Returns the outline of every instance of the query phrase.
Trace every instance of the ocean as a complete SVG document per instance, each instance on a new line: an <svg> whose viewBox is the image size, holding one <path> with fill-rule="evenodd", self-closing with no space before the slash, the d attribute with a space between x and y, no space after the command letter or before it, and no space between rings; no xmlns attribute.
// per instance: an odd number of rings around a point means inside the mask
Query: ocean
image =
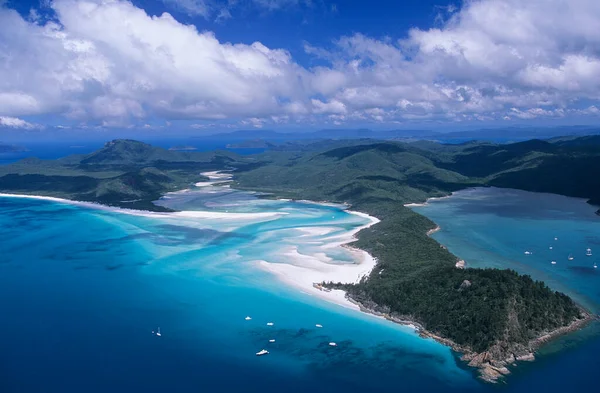
<svg viewBox="0 0 600 393"><path fill-rule="evenodd" d="M524 392L533 389L548 392L595 390L600 340L581 333L560 342L560 351L549 351L532 364L519 365L506 384L491 387L476 380L472 370L464 366L448 348L432 340L421 339L413 330L328 301L283 282L260 264L309 266L315 258L338 266L352 262L355 254L332 241L368 223L369 219L346 212L342 206L259 199L255 194L211 186L168 195L158 203L202 215L136 214L43 200L0 197L0 393L139 392L396 392ZM549 230L548 222L534 218L530 204L540 207L540 198L555 198L544 194L537 199L515 197L514 206L484 219L482 235L506 244L492 251L483 263L503 263L501 251L530 247L534 253L529 261L542 257L541 233ZM487 213L474 207L484 198L474 197L461 218L443 205L456 203L454 197L430 203L419 211L430 216L436 209L442 230L435 235L471 265L477 262L466 254L473 245L449 240L467 234L463 229L453 233L449 222L475 222ZM581 212L562 215L558 233L563 248L580 259L579 236L569 234L571 230L590 230L595 222L582 212L589 207L581 200L565 199L562 212ZM573 271L564 285L593 303L599 294L593 288L594 273L583 275ZM530 243L511 245L511 219L516 226L526 225ZM271 353L258 358L255 353L264 348ZM154 333L160 327L161 337Z"/></svg>

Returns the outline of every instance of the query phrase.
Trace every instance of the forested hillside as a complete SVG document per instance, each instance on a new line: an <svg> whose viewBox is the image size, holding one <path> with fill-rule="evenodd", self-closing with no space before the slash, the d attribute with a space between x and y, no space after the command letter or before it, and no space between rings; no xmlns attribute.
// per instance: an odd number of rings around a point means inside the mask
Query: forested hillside
<svg viewBox="0 0 600 393"><path fill-rule="evenodd" d="M600 167L590 162L598 158L600 149L577 146L563 146L542 141L529 141L510 145L479 143L447 146L425 142L410 144L380 142L345 146L323 151L302 152L284 159L281 155L260 167L236 172L237 186L270 192L287 197L350 203L354 209L366 212L381 219L380 223L361 232L355 246L368 251L378 259L378 265L367 279L357 285L327 284L332 287L341 287L366 308L398 318L417 321L427 329L460 345L478 352L489 352L500 358L530 350L531 340L583 317L580 310L567 295L553 291L543 284L509 270L487 269L456 269L457 258L428 236L427 232L435 227L435 223L403 206L410 202L423 202L429 197L445 195L453 191L472 186L493 185L559 193L576 196L596 196ZM574 174L579 170L583 170L590 181L577 181L583 176Z"/></svg>
<svg viewBox="0 0 600 393"><path fill-rule="evenodd" d="M324 201L345 202L382 220L379 224L362 231L355 245L370 252L380 261L369 278L356 285L328 284L346 289L352 298L372 310L418 322L430 331L476 352L489 351L496 358L529 350L531 340L585 316L570 298L513 271L490 269L456 269L456 258L426 234L436 225L403 205L469 187L490 185L556 193L600 200L600 144L593 136L581 140L569 138L546 141L535 140L505 145L473 142L461 145L443 145L426 141L407 143L365 140L288 143L256 156L239 156L227 151L206 153L171 151L130 140L111 141L97 152L48 161L31 158L0 168L0 192L47 195L141 209L161 210L151 202L167 192L187 187L203 179L200 172L212 170L230 170L234 172L236 187L269 192L277 196Z"/></svg>
<svg viewBox="0 0 600 393"><path fill-rule="evenodd" d="M188 187L191 183L203 180L199 172L222 169L235 160L236 155L228 152L215 152L203 153L170 151L132 140L115 140L107 143L101 150L85 155L75 155L56 160L44 160L29 158L10 165L0 166L0 192L54 196L83 201L92 201L109 205L148 210L166 210L151 203L165 193ZM244 167L240 161L237 167Z"/></svg>

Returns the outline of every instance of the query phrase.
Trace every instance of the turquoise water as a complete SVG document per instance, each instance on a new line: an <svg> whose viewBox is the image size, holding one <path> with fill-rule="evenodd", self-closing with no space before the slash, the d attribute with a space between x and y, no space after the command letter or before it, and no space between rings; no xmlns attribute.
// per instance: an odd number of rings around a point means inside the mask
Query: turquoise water
<svg viewBox="0 0 600 393"><path fill-rule="evenodd" d="M432 236L472 267L487 267L510 268L544 281L554 288L568 293L596 313L600 313L600 268L594 268L594 263L600 266L600 217L594 214L598 208L588 204L583 199L506 189L488 188L478 188L458 192L449 198L435 199L423 207L415 207L414 210L428 217L443 228ZM586 248L592 248L592 256L586 256ZM570 254L574 260L567 260Z"/></svg>
<svg viewBox="0 0 600 393"><path fill-rule="evenodd" d="M255 195L217 187L206 187L198 190L168 195L159 203L182 210L222 212L232 216L224 218L204 218L169 215L137 215L48 201L0 197L0 392L202 392L339 392L436 392L531 391L532 386L547 392L595 390L596 355L600 350L600 343L597 339L575 340L570 349L544 356L535 364L519 366L507 385L492 388L477 381L447 348L431 340L422 340L410 329L316 298L280 282L270 273L259 268L256 261L265 260L271 263L298 263L287 255L291 246L301 254L328 257L336 263L349 263L353 257L342 247L327 248L332 238L365 224L367 219L347 213L340 207L295 202L260 200ZM255 353L265 347L271 354L256 358ZM439 216L444 229L435 236L443 236L449 227ZM502 214L487 222L495 227ZM160 325L162 337L151 334ZM565 222L578 221L580 216L565 218ZM565 243L568 234L556 232ZM595 296L580 289L592 302ZM338 347L329 347L329 341L337 341ZM442 208L450 218L455 212Z"/></svg>
<svg viewBox="0 0 600 393"><path fill-rule="evenodd" d="M209 187L198 191L171 195L160 203L180 208L235 213L271 212L275 216L214 219L157 215L140 216L48 201L0 197L0 316L0 392L119 392L123 391L172 392L333 391L397 390L400 374L402 386L422 391L446 390L451 388L476 389L480 386L470 372L457 364L451 350L433 341L420 339L412 330L302 293L279 282L273 275L260 269L253 261L261 259L276 263L292 263L280 254L292 245L301 253L325 253L341 264L353 260L342 247L327 249L325 239L366 224L367 220L336 207L293 202L259 200L250 194ZM328 235L311 234L301 228L328 228ZM255 353L265 347L271 354L256 358ZM151 334L160 325L162 337ZM338 347L328 346L334 340Z"/></svg>
<svg viewBox="0 0 600 393"><path fill-rule="evenodd" d="M594 313L600 313L600 217L594 214L598 208L587 204L584 199L506 189L490 188L475 188L454 193L452 197L430 200L427 205L412 208L435 222L442 228L432 236L471 267L485 267L508 268L544 281L554 289L565 292ZM582 331L565 337L543 348L537 361L529 365L522 365L510 379L508 390L524 390L529 385L541 391L597 391L597 372L599 368L600 330L597 323ZM592 248L592 256L586 256L586 248ZM573 260L567 259L571 253ZM595 262L599 267L593 268Z"/></svg>

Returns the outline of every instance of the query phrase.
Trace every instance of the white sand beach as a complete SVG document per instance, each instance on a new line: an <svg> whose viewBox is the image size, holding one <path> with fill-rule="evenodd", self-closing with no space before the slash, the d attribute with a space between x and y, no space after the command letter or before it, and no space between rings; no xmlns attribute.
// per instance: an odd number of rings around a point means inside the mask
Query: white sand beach
<svg viewBox="0 0 600 393"><path fill-rule="evenodd" d="M272 263L262 260L256 262L259 267L273 274L284 282L299 289L303 292L346 307L358 310L358 306L346 299L344 290L333 290L329 292L318 289L312 284L324 282L358 283L363 276L368 276L377 263L376 259L366 252L352 247L345 247L352 254L356 263L335 263L323 253L308 255L299 253L297 247L289 247L284 254L289 263ZM361 230L369 227L379 222L378 219L361 212L347 211L348 213L357 215L369 219L370 223L339 235L326 238L327 242L326 248L343 246L356 240L355 235ZM320 228L314 228L314 234L320 234L324 232ZM310 229L302 228L303 232Z"/></svg>
<svg viewBox="0 0 600 393"><path fill-rule="evenodd" d="M176 217L187 218L212 219L229 220L256 220L275 219L287 214L286 212L267 212L245 213L233 213L205 211L190 211L168 212L157 212L138 210L107 206L98 203L77 201L62 198L43 196L20 194L14 194L0 193L0 197L20 198L44 200L87 207L92 209L116 212L123 214L157 218L172 218Z"/></svg>
<svg viewBox="0 0 600 393"><path fill-rule="evenodd" d="M232 174L220 171L213 171L209 172L204 172L200 174L209 178L209 181L198 182L194 184L197 187L203 187L212 186L227 182L231 180L233 176Z"/></svg>
<svg viewBox="0 0 600 393"><path fill-rule="evenodd" d="M328 236L329 233L340 231L334 224L330 226L298 228L308 236L326 236L319 240L327 242L321 248L328 249L344 246L351 255L355 263L341 262L335 262L324 253L303 254L293 245L283 252L288 263L270 263L266 261L256 261L259 267L270 272L284 282L306 293L349 308L358 309L357 305L347 300L342 290L323 291L314 287L313 283L329 282L356 283L363 277L368 276L378 261L366 252L346 245L356 240L355 236L360 230L370 227L380 221L376 218L364 213L346 210L346 212L368 219L368 223L353 230ZM45 200L130 215L170 219L174 218L211 219L238 221L243 220L273 220L289 213L283 212L236 213L201 211L157 212L135 210L117 207L112 207L90 202L75 201L56 197L32 195L0 193L0 197Z"/></svg>
<svg viewBox="0 0 600 393"><path fill-rule="evenodd" d="M435 200L439 200L448 198L452 196L452 194L449 195L441 197L433 197L429 198L423 203L412 203L404 204L405 207L420 207L425 206L429 203L428 202Z"/></svg>

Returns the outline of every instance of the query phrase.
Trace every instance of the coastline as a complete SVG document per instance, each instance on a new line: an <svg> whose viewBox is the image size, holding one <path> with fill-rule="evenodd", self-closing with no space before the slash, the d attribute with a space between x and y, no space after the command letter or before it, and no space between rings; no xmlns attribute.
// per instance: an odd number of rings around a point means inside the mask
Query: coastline
<svg viewBox="0 0 600 393"><path fill-rule="evenodd" d="M441 228L440 226L436 224L436 227L427 231L427 236L430 236L437 232L441 230Z"/></svg>
<svg viewBox="0 0 600 393"><path fill-rule="evenodd" d="M353 298L345 290L330 288L328 292L320 285L326 282L336 282L333 276L325 277L306 292L307 287L283 274L279 274L280 279L310 295L315 295L325 300L347 307L351 304L353 309L414 329L421 338L430 338L452 349L463 363L477 371L478 378L487 383L496 384L512 372L508 368L517 366L517 362L534 361L536 350L546 343L558 337L583 328L598 318L580 307L582 318L574 321L567 325L545 333L529 342L527 346L517 344L509 349L496 345L483 352L478 353L465 346L460 345L449 339L427 330L420 322L414 320L409 316L401 316L382 312L361 303ZM428 198L425 203L413 203L405 204L404 207L425 206L431 200L450 198L453 194L445 196ZM302 200L298 202L319 204L331 206L351 206L347 204L336 204L325 201L315 201ZM465 261L457 258L455 268L463 269L467 266ZM430 236L442 229L438 224L433 228L427 231L425 235ZM379 222L380 220L363 212L347 211L350 213L373 218ZM338 245L345 247L352 248L346 244L357 239L354 237ZM374 224L374 223L352 231L353 235ZM268 269L265 265L273 265L263 261L261 266ZM374 265L363 276L368 277ZM366 251L353 248L366 254L370 256ZM359 280L351 282L338 281L342 283L355 283ZM446 248L441 243L439 247ZM376 264L377 261L371 256ZM279 273L271 271L275 274Z"/></svg>
<svg viewBox="0 0 600 393"><path fill-rule="evenodd" d="M430 338L441 344L450 347L467 366L477 370L478 378L485 382L495 384L511 373L509 367L516 367L518 362L530 362L535 360L535 352L543 345L559 337L584 328L598 318L581 308L583 318L574 321L567 325L546 333L539 337L530 340L528 347L524 347L509 351L493 347L486 351L479 353L473 351L468 347L459 345L452 340L429 331L420 323L407 316L402 316L381 312L365 305L346 294L346 298L358 307L359 311L383 318L389 321L415 329L421 338Z"/></svg>
<svg viewBox="0 0 600 393"><path fill-rule="evenodd" d="M348 245L357 240L356 233L381 221L377 218L361 212L344 210L348 213L368 219L368 223L345 233L328 238L327 248L336 247L343 247L354 255L354 260L360 262L351 264L345 263L328 263L314 256L300 255L294 247L288 249L285 256L294 261L294 264L272 263L262 260L256 262L258 267L274 275L280 280L304 293L344 307L359 311L360 307L351 301L343 290L336 290L326 291L318 284L331 281L349 284L358 282L364 277L368 277L378 261L367 252ZM321 204L311 201L305 201L315 204Z"/></svg>
<svg viewBox="0 0 600 393"><path fill-rule="evenodd" d="M358 232L379 222L377 218L362 212L345 210L350 214L369 219L369 223L329 239L328 247L344 247L356 253L361 262L353 264L331 264L306 256L313 261L304 260L300 265L282 264L275 264L264 261L258 261L259 266L275 275L284 282L308 294L338 305L367 313L415 329L422 338L431 338L461 354L460 359L469 366L477 369L481 379L487 382L495 383L505 375L511 374L508 367L519 361L531 361L535 359L534 352L541 346L557 337L582 328L597 318L582 309L584 317L568 325L546 333L530 341L529 347L524 350L511 352L511 356L499 356L492 348L485 352L477 353L450 340L428 331L419 323L407 317L387 314L378 311L353 299L343 290L324 291L313 284L331 281L349 284L358 282L362 278L368 276L377 263L376 259L365 251L348 245L355 240ZM170 218L175 217L204 218L257 218L278 217L281 213L226 213L189 211L164 213L113 207L91 202L75 201L56 197L0 193L0 197L37 199L82 206L90 208L141 216ZM438 225L427 232L428 237L441 229ZM298 259L291 248L287 256ZM302 201L317 204L321 202Z"/></svg>
<svg viewBox="0 0 600 393"><path fill-rule="evenodd" d="M419 203L409 203L402 205L405 207L420 207L427 206L428 202L434 200L439 200L449 198L453 195L453 193L449 193L451 194L440 197L433 197L427 198L425 202Z"/></svg>
<svg viewBox="0 0 600 393"><path fill-rule="evenodd" d="M313 284L325 281L331 281L347 283L355 283L364 277L368 276L377 263L376 259L365 251L347 245L357 240L355 235L362 230L378 223L380 220L365 213L347 210L345 212L370 220L367 224L360 226L340 235L329 237L327 247L343 247L351 252L358 263L348 264L327 263L308 256L300 256L294 248L289 249L286 256L299 262L297 265L289 264L276 264L265 261L257 261L260 268L270 272L287 284L305 293L344 307L359 310L358 306L351 302L346 296L345 291L333 290L329 292L317 289ZM91 209L152 218L184 218L236 220L245 219L251 220L258 219L276 219L286 214L285 212L232 213L197 211L157 212L131 209L110 206L95 202L77 201L64 198L39 195L0 193L0 198L13 198L42 200L83 207ZM338 207L348 207L348 205L307 201L301 201L307 203ZM212 172L203 174L211 177L219 174ZM188 192L187 188L170 193Z"/></svg>
<svg viewBox="0 0 600 393"><path fill-rule="evenodd" d="M36 195L0 193L0 197L43 200L89 208L97 210L110 211L130 215L157 218L174 218L178 217L185 218L214 219L231 219L233 220L246 219L250 220L255 219L263 219L268 218L275 219L286 214L285 212L243 213L229 213L201 211L186 211L164 212L156 212L144 210L137 210L111 206L101 204L94 202L88 202L71 200L63 198Z"/></svg>

